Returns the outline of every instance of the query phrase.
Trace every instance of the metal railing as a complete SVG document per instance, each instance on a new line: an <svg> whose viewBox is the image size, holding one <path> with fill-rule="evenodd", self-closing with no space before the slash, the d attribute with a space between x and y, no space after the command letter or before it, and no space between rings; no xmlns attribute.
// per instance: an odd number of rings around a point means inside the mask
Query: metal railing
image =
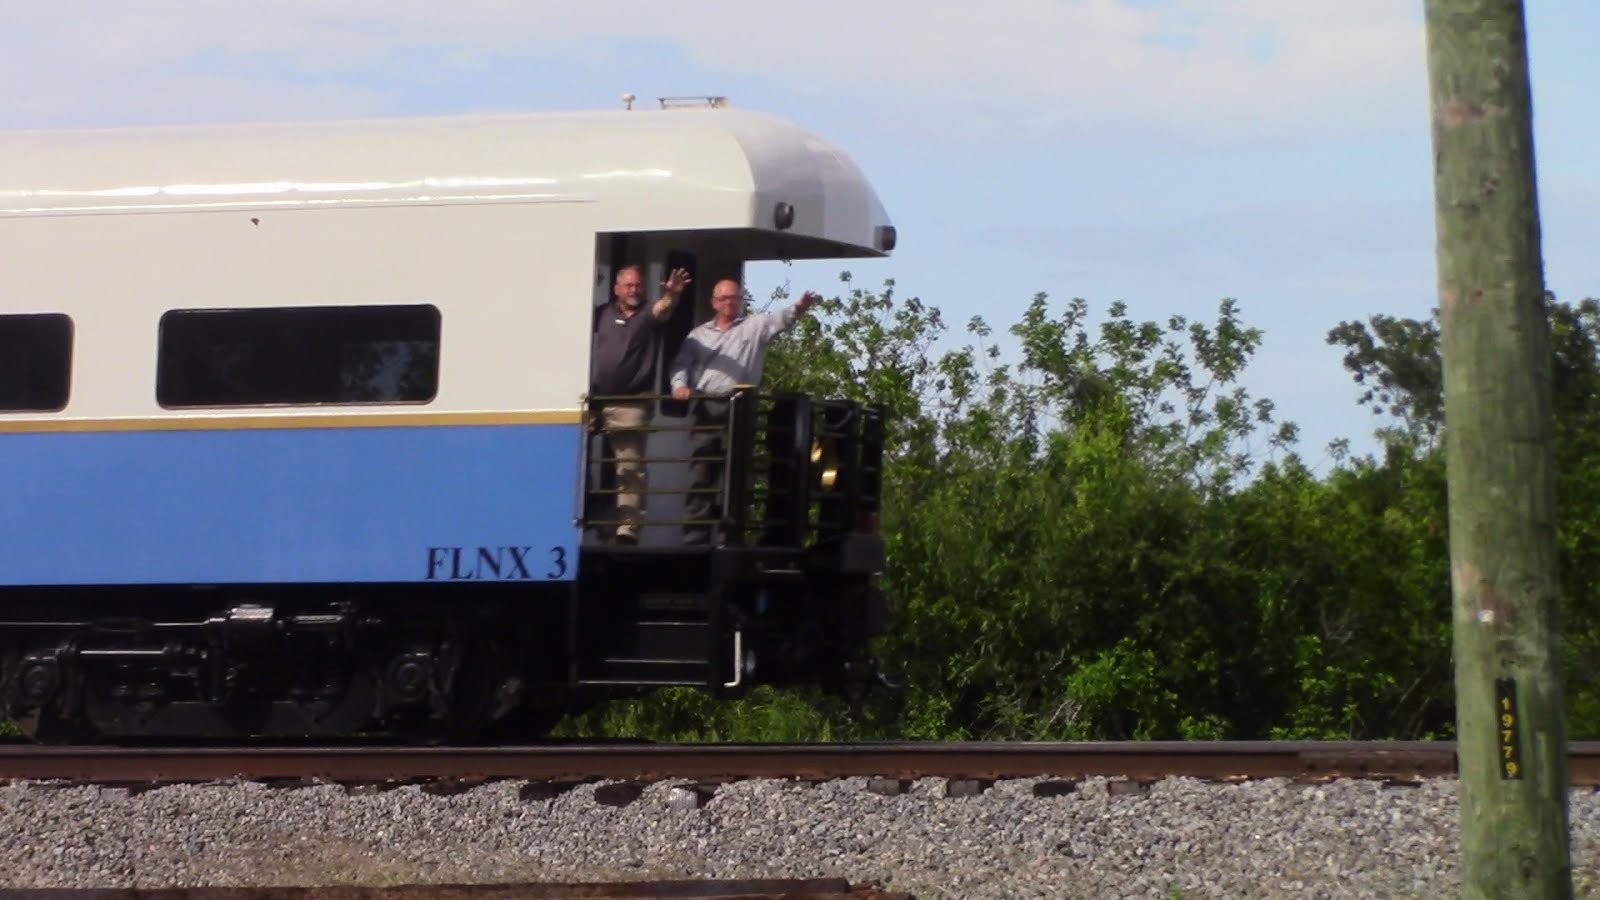
<svg viewBox="0 0 1600 900"><path fill-rule="evenodd" d="M848 401L819 400L800 394L763 394L748 386L726 396L693 395L686 401L659 394L588 397L585 404L580 524L583 529L598 529L604 534L624 523L615 506L618 495L637 493L648 510L648 498L676 495L687 505L696 498L710 498L714 515L662 517L641 511L639 527L671 526L720 530L723 543L754 546L800 546L820 537L857 528L863 514L877 514L881 483L883 420L881 409ZM636 491L624 490L615 480L615 465L622 460L610 448L611 436L626 433L644 434L644 446L637 460L645 472L645 485ZM646 424L636 428L605 428L603 408L616 403L646 407ZM716 484L695 486L694 466L704 464L718 466ZM696 435L711 435L711 446L694 448ZM676 471L680 482L662 485Z"/></svg>
<svg viewBox="0 0 1600 900"><path fill-rule="evenodd" d="M686 505L693 496L707 497L722 508L722 514L714 517L659 517L642 513L637 523L640 527L673 526L737 530L732 515L739 471L738 428L749 417L740 413L752 404L755 394L747 389L728 396L694 395L683 401L664 394L626 395L597 395L586 398L582 428L586 437L581 478L583 497L581 527L608 530L624 524L613 499L626 493L647 497L670 495L682 497ZM645 446L634 460L644 469L646 485L636 490L625 489L616 482L615 465L623 461L611 448L613 434L643 434ZM646 424L638 427L606 427L604 409L611 405L642 406L646 408ZM710 486L694 486L694 466L709 465L718 467L717 483ZM679 466L683 485L660 486L662 466ZM650 451L662 445L661 436L682 434L689 445L668 443L665 453ZM697 435L711 436L715 447L697 451L692 444ZM726 407L726 416L701 411L707 402Z"/></svg>

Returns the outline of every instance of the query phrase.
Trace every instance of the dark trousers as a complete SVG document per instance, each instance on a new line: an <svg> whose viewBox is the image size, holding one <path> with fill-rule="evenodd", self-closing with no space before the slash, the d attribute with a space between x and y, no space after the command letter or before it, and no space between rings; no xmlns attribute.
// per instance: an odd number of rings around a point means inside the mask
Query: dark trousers
<svg viewBox="0 0 1600 900"><path fill-rule="evenodd" d="M690 437L691 454L690 491L685 501L684 517L689 523L684 526L684 544L703 544L711 541L713 522L720 521L723 512L721 492L727 446L727 430L730 405L728 401L702 400L695 403L692 418L695 428Z"/></svg>

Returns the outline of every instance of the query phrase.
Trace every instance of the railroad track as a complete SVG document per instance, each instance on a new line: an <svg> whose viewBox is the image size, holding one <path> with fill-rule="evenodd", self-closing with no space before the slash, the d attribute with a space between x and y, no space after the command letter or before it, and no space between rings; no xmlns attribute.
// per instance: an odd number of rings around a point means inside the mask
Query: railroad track
<svg viewBox="0 0 1600 900"><path fill-rule="evenodd" d="M0 745L0 779L61 781L113 785L151 785L237 780L344 783L447 782L466 786L506 779L562 783L609 781L647 782L680 779L712 784L756 778L823 780L856 776L904 780L931 777L980 782L1011 778L1081 779L1095 775L1148 781L1177 775L1224 782L1281 777L1308 780L1355 778L1410 782L1457 773L1453 742L1084 742L1080 743L911 743L762 745L580 745L436 748L350 747L204 748ZM1569 773L1573 785L1600 786L1600 742L1569 743Z"/></svg>
<svg viewBox="0 0 1600 900"><path fill-rule="evenodd" d="M677 898L714 898L718 900L915 900L909 893L885 891L875 883L852 884L842 879L753 879L745 880L688 880L588 883L547 883L442 885L412 885L388 887L334 886L290 887L209 887L69 890L53 889L7 891L9 897L60 900L79 897L107 900L114 897L129 900L576 900L583 897L592 900L673 900Z"/></svg>

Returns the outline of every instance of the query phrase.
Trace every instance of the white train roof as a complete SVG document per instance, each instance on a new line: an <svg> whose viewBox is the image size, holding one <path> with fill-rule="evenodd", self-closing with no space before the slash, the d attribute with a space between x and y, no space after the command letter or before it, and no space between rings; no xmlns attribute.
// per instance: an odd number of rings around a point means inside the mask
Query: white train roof
<svg viewBox="0 0 1600 900"><path fill-rule="evenodd" d="M850 157L831 143L781 117L734 108L678 108L337 121L0 132L0 217L468 203L592 203L597 231L657 231L747 229L817 240L834 256L883 255L894 247L894 230L872 186ZM781 204L791 205L791 223L781 228Z"/></svg>

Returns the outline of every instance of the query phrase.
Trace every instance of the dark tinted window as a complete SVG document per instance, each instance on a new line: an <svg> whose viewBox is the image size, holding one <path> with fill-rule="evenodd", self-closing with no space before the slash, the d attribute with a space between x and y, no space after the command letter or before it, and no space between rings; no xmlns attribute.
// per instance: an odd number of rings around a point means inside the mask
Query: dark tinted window
<svg viewBox="0 0 1600 900"><path fill-rule="evenodd" d="M58 411L65 407L69 396L73 330L71 320L64 314L28 314L24 315L0 315L0 411Z"/></svg>
<svg viewBox="0 0 1600 900"><path fill-rule="evenodd" d="M163 316L160 331L157 401L165 407L424 402L432 399L437 391L440 314L432 305L369 307L319 307L172 311Z"/></svg>

